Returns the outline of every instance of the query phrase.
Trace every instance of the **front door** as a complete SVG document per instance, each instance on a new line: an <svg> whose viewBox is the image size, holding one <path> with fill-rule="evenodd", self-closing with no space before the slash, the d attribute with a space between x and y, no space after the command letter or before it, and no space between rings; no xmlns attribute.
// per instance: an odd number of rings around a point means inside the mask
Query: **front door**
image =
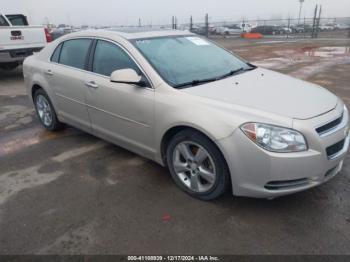
<svg viewBox="0 0 350 262"><path fill-rule="evenodd" d="M93 60L91 64L91 73L87 80L91 85L87 92L87 101L88 111L91 118L92 126L93 130L98 134L111 140L118 144L141 154L150 155L154 153L154 90L150 87L139 87L131 84L117 83L112 83L110 80L111 73L116 70L130 68L134 69L137 73L142 74L140 69L128 54L120 47L114 43L102 40L98 40L94 51Z"/></svg>

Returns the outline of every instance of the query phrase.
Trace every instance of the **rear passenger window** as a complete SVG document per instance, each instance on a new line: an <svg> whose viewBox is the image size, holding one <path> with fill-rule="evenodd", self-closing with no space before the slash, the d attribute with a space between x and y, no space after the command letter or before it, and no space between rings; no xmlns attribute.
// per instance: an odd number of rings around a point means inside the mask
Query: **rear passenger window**
<svg viewBox="0 0 350 262"><path fill-rule="evenodd" d="M62 48L62 44L61 44L57 47L56 48L51 58L51 61L57 63L59 62L59 58L61 49Z"/></svg>
<svg viewBox="0 0 350 262"><path fill-rule="evenodd" d="M94 56L93 65L93 72L106 76L110 76L113 71L123 69L130 68L135 70L138 74L142 74L141 73L138 67L135 63L129 56L126 52L116 45L107 41L99 40L97 43Z"/></svg>
<svg viewBox="0 0 350 262"><path fill-rule="evenodd" d="M0 15L0 26L9 26L7 22L4 17Z"/></svg>
<svg viewBox="0 0 350 262"><path fill-rule="evenodd" d="M28 26L28 23L26 17L22 15L6 15L7 19L9 20L13 27L14 26Z"/></svg>
<svg viewBox="0 0 350 262"><path fill-rule="evenodd" d="M80 69L84 69L85 67L85 63L86 59L89 49L92 40L88 39L76 39L72 40L68 40L64 42L60 52L59 63L62 64Z"/></svg>

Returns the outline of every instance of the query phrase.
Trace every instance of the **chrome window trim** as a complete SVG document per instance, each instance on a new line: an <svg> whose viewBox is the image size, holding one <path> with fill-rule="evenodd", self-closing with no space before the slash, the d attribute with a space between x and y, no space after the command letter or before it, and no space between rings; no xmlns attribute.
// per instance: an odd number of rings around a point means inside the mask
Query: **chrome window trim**
<svg viewBox="0 0 350 262"><path fill-rule="evenodd" d="M51 64L53 64L57 65L76 70L83 72L88 73L105 78L110 79L110 77L103 75L90 71L62 64L51 61L51 58L57 47L61 44L67 41L72 40L86 39L97 40L101 40L109 42L116 45L122 49L134 62L139 68L140 70L145 76L149 82L151 86L152 87L144 87L143 89L149 90L153 90L155 89L155 85L154 84L144 69L134 57L130 53L125 47L113 40L107 38L97 37L86 37L80 36L82 37L74 37L63 40L56 45L53 51L49 57L47 62Z"/></svg>

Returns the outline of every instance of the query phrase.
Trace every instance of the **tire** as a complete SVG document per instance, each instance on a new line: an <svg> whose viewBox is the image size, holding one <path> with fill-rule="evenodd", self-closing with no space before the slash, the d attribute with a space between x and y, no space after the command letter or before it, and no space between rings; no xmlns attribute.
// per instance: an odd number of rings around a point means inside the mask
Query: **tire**
<svg viewBox="0 0 350 262"><path fill-rule="evenodd" d="M187 129L176 134L171 140L166 151L167 162L171 175L177 186L192 197L202 200L212 200L218 198L226 192L231 184L230 175L225 159L216 145L208 138L199 132ZM189 158L185 159L183 152L191 153ZM188 149L187 152L184 148Z"/></svg>
<svg viewBox="0 0 350 262"><path fill-rule="evenodd" d="M61 130L64 126L58 119L56 113L52 104L48 96L44 90L43 89L39 89L35 91L33 99L37 115L41 123L47 130L52 131L56 131ZM45 107L44 109L44 105L45 103ZM48 117L50 114L50 118Z"/></svg>

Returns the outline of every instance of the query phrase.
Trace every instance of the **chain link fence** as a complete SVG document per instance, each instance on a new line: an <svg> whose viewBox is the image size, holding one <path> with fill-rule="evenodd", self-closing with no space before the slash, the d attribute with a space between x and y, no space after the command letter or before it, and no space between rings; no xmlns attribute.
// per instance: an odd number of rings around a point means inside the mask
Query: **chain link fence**
<svg viewBox="0 0 350 262"><path fill-rule="evenodd" d="M332 38L336 37L343 38L350 37L350 17L343 17L321 18L316 17L312 18L292 19L266 19L248 20L224 21L210 21L210 20L207 14L202 21L196 22L191 16L188 23L178 23L176 17L172 17L172 24L164 25L140 26L144 28L161 29L167 29L188 30L197 34L209 37L240 37L245 33L256 33L260 34L265 38L315 38L319 37Z"/></svg>
<svg viewBox="0 0 350 262"><path fill-rule="evenodd" d="M315 11L315 18L306 18L296 19L292 18L286 19L262 19L250 20L222 21L215 21L206 14L202 19L194 19L190 16L187 22L181 21L180 23L175 16L171 17L169 24L155 25L143 25L140 19L137 25L119 26L113 26L113 29L123 31L156 30L170 29L183 30L188 30L196 34L212 38L224 37L225 38L241 38L242 34L249 33L259 34L264 38L280 38L278 39L293 38L350 38L350 17L342 17L320 18ZM73 31L83 30L88 28L77 28ZM66 30L64 34L74 30ZM109 26L98 28L110 28Z"/></svg>

